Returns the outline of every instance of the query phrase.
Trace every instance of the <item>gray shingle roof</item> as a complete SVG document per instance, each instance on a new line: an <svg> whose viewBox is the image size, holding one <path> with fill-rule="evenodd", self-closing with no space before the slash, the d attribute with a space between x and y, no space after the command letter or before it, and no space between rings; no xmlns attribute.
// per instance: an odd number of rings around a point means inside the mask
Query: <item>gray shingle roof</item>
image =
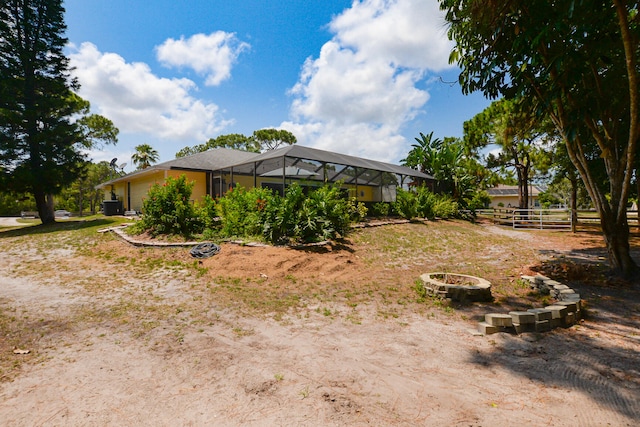
<svg viewBox="0 0 640 427"><path fill-rule="evenodd" d="M247 161L260 155L256 153L224 148L215 148L206 151L168 161L153 165L145 169L135 171L131 173L104 183L100 184L100 188L133 177L151 173L158 170L170 170L174 169L181 170L204 171L209 171L222 169L238 163Z"/></svg>

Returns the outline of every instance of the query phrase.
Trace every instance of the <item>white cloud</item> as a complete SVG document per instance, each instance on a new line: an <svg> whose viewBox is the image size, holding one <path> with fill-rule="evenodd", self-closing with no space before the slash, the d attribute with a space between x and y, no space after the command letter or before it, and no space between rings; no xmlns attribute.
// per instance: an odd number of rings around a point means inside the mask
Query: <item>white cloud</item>
<svg viewBox="0 0 640 427"><path fill-rule="evenodd" d="M161 45L156 47L157 58L164 65L170 67L188 67L194 69L198 74L206 76L205 84L209 86L216 86L231 76L231 69L240 53L249 48L249 44L239 41L234 34L218 31L208 35L202 34L197 34L186 39L182 37L178 40L168 39Z"/></svg>
<svg viewBox="0 0 640 427"><path fill-rule="evenodd" d="M203 141L218 132L229 123L220 118L217 105L196 99L189 94L197 88L194 82L187 79L161 78L152 73L148 65L143 63L128 63L118 54L100 52L96 46L90 43L83 43L80 48L70 47L74 51L69 55L74 72L81 85L79 95L90 101L94 110L112 120L121 132L147 134L164 139L188 141Z"/></svg>
<svg viewBox="0 0 640 427"><path fill-rule="evenodd" d="M328 25L335 36L322 47L318 59L309 58L303 65L299 80L290 92L294 97L291 107L291 121L282 124L307 145L388 161L397 161L408 144L400 134L402 127L415 118L429 98L428 92L418 86L424 85L428 73L441 71L449 67L448 57L453 44L446 37L445 21L436 1L412 0L358 0Z"/></svg>

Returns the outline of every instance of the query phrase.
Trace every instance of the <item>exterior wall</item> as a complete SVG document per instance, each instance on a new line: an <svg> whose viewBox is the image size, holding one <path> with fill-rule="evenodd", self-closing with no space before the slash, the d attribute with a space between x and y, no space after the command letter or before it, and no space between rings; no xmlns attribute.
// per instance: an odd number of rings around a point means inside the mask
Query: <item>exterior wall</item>
<svg viewBox="0 0 640 427"><path fill-rule="evenodd" d="M119 182L105 188L105 200L111 200L111 187L116 197L122 202L125 210L142 211L143 201L151 187L156 183L161 184L168 177L177 178L184 174L188 182L195 182L191 199L192 202L200 201L207 193L207 172L200 172L173 170L160 170ZM358 185L356 195L356 186L352 184L342 186L349 191L349 197L357 197L358 201L365 202L374 202L381 201L383 197L380 187L364 185ZM213 198L228 191L232 178L228 172L221 175L214 175L211 190ZM233 174L233 184L242 186L248 189L253 188L254 184L253 176ZM257 187L261 187L263 183L282 184L282 178L266 177L257 177ZM286 178L286 183L297 182L302 185L315 186L322 186L324 182L317 180L298 180ZM222 190L220 193L220 183L222 183Z"/></svg>
<svg viewBox="0 0 640 427"><path fill-rule="evenodd" d="M125 210L129 210L142 211L143 201L152 186L157 183L160 184L165 181L165 176L177 178L184 174L188 182L195 181L191 199L192 201L198 201L206 195L207 182L206 181L207 174L204 172L197 172L173 170L165 171L160 170L140 177L133 177L132 179L120 182L113 185L113 190L118 200L122 201ZM105 200L111 200L111 191L108 186L105 190Z"/></svg>
<svg viewBox="0 0 640 427"><path fill-rule="evenodd" d="M192 202L199 201L204 198L207 194L207 174L204 172L182 171L178 170L169 170L167 172L170 177L174 178L178 178L183 175L185 175L187 182L194 182L191 199Z"/></svg>
<svg viewBox="0 0 640 427"><path fill-rule="evenodd" d="M491 208L497 208L518 207L518 196L492 196L490 205L488 206ZM535 196L530 196L529 204L533 204L534 208L539 206L538 198L537 195ZM499 203L502 203L503 206L499 206Z"/></svg>

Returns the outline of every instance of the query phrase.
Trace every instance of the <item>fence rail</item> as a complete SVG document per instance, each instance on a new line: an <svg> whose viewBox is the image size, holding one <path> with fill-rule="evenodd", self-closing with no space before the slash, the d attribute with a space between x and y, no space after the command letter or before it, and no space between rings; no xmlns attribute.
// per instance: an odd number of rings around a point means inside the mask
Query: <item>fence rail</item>
<svg viewBox="0 0 640 427"><path fill-rule="evenodd" d="M572 220L571 211L567 209L527 209L505 208L496 208L477 211L478 215L491 219L495 223L506 226L510 226L516 229L539 229L568 230L572 230ZM580 210L577 214L576 228L600 228L600 219L598 213L594 211ZM627 218L630 226L640 226L637 211L627 211Z"/></svg>

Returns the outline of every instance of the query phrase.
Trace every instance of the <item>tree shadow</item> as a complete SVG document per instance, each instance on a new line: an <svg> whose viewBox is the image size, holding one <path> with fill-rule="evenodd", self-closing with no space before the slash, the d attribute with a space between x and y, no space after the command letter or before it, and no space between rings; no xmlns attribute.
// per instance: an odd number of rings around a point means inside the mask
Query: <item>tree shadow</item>
<svg viewBox="0 0 640 427"><path fill-rule="evenodd" d="M593 324L587 321L580 327L567 330L555 330L549 333L538 335L539 340L532 342L517 336L507 336L503 342L489 351L475 353L470 357L470 362L487 367L498 366L522 377L544 386L558 387L582 393L596 403L633 420L640 420L640 401L639 397L640 379L637 362L640 358L639 343L636 337L618 336L616 341L622 344L615 344L613 339L601 340L597 333L588 333ZM588 410L580 416L589 418ZM636 367L630 371L630 365Z"/></svg>
<svg viewBox="0 0 640 427"><path fill-rule="evenodd" d="M45 224L39 224L4 230L0 230L0 239L4 238L28 236L31 235L40 235L54 233L62 231L75 230L79 230L97 227L106 227L116 225L120 223L118 219L96 218L97 219L83 220L67 220L44 225Z"/></svg>

